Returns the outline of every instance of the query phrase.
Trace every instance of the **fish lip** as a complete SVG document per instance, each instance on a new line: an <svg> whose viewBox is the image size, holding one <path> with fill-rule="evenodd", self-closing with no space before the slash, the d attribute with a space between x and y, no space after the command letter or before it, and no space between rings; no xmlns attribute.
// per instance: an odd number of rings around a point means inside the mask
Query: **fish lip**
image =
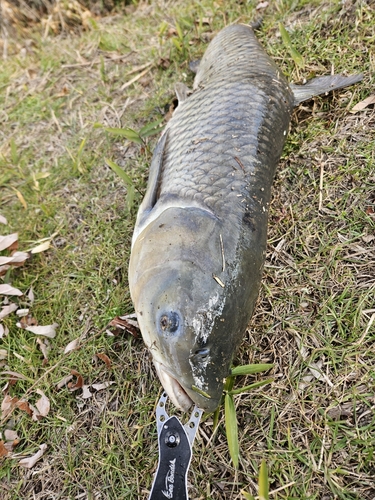
<svg viewBox="0 0 375 500"><path fill-rule="evenodd" d="M194 403L187 393L181 385L169 370L161 363L155 360L154 359L154 363L156 370L157 374L162 384L165 391L168 395L170 399L177 408L183 411L187 411L191 408Z"/></svg>

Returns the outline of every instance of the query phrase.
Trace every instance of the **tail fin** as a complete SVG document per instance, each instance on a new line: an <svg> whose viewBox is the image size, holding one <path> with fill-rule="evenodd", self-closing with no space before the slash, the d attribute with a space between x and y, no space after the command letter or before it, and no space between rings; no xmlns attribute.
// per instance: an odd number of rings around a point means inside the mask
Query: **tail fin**
<svg viewBox="0 0 375 500"><path fill-rule="evenodd" d="M325 94L331 91L352 85L359 82L363 79L363 74L359 74L346 77L338 74L338 75L323 76L315 78L303 85L289 84L294 94L294 105L296 106L302 102L307 100L314 96Z"/></svg>

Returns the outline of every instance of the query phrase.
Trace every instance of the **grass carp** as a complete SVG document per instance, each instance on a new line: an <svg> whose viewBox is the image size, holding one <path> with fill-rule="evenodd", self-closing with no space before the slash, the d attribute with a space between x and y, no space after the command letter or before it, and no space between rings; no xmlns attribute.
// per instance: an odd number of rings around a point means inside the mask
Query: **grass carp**
<svg viewBox="0 0 375 500"><path fill-rule="evenodd" d="M229 374L233 357L242 339L257 300L266 253L268 212L274 175L288 132L293 107L310 97L358 82L363 75L348 77L339 75L316 78L305 85L290 85L276 65L263 49L248 25L232 25L222 30L210 43L200 63L194 82L193 94L180 98L179 104L157 144L151 164L147 191L139 210L133 237L129 271L130 290L143 338L151 353L161 383L176 407L186 410L194 403L207 412L213 412L221 401L224 380Z"/></svg>

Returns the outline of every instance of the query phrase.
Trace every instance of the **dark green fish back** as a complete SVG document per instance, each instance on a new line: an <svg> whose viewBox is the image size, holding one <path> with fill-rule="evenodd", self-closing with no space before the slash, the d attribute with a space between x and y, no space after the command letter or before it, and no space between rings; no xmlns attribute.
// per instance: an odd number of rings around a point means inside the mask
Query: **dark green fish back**
<svg viewBox="0 0 375 500"><path fill-rule="evenodd" d="M293 96L286 80L258 42L250 28L243 25L234 25L224 30L214 39L201 62L195 81L195 92L178 107L168 126L168 134L159 186L158 198L160 203L167 201L172 202L172 198L188 200L201 204L220 218L230 217L232 223L241 223L245 212L249 212L250 204L256 210L259 203L268 203L273 176L288 130L291 111L293 104Z"/></svg>
<svg viewBox="0 0 375 500"><path fill-rule="evenodd" d="M246 78L255 78L266 81L278 74L277 79L281 81L288 87L288 82L280 72L279 68L263 49L251 28L245 25L233 25L219 32L208 47L199 65L194 84L194 88L205 85L213 80L225 78L227 80L237 81Z"/></svg>

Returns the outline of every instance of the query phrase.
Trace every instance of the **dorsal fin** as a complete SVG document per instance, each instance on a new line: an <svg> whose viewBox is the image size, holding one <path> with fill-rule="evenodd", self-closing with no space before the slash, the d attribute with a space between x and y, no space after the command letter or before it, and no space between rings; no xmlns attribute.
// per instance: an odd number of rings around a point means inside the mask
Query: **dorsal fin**
<svg viewBox="0 0 375 500"><path fill-rule="evenodd" d="M331 91L349 86L355 84L363 79L363 74L352 75L347 77L339 74L337 75L331 75L314 78L303 85L290 84L294 97L294 105L296 106L302 102L310 99L314 96L325 94Z"/></svg>

